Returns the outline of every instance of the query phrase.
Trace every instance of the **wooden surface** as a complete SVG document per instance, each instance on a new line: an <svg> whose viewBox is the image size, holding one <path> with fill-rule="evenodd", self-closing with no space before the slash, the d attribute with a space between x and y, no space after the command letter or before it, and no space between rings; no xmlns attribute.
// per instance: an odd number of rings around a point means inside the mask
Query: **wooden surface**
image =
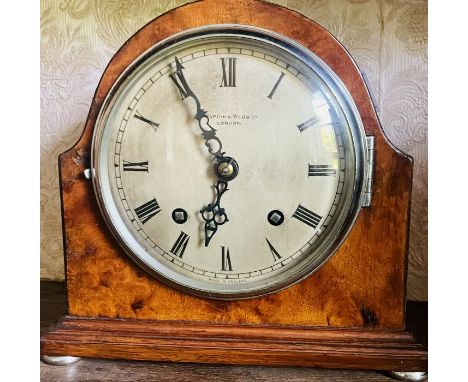
<svg viewBox="0 0 468 382"><path fill-rule="evenodd" d="M252 0L232 1L210 0L191 4L169 12L146 26L131 38L117 53L106 70L95 95L83 135L75 146L60 157L61 180L66 252L66 270L68 286L68 312L72 316L169 320L187 320L220 324L254 324L403 329L404 313L408 218L410 201L412 162L409 158L394 150L388 143L382 133L365 85L354 63L341 45L322 28L299 14L284 8ZM207 300L185 295L163 285L139 269L122 251L113 239L99 213L91 185L83 176L83 170L89 166L90 147L94 123L100 106L111 86L122 71L140 54L157 42L183 29L209 24L226 22L254 25L279 32L298 41L319 55L341 78L356 101L367 133L375 136L376 146L375 153L376 161L372 207L362 211L348 239L328 263L313 275L297 285L270 296L245 301L221 302Z"/></svg>
<svg viewBox="0 0 468 382"><path fill-rule="evenodd" d="M177 364L142 362L117 361L84 359L77 364L59 367L41 364L41 382L62 382L101 381L138 382L142 381L173 382L199 381L210 382L248 382L257 381L280 382L288 381L293 382L303 381L312 382L369 382L390 382L394 380L380 373L369 371L332 370L307 368L271 367L225 366L187 364Z"/></svg>
<svg viewBox="0 0 468 382"><path fill-rule="evenodd" d="M41 363L41 381L47 382L112 381L132 382L145 381L204 381L208 382L221 381L259 381L282 382L287 380L292 382L307 381L351 382L355 381L364 382L373 381L378 382L393 381L381 373L371 371L353 370L344 370L309 368L244 366L205 365L195 364L115 361L96 359L82 359L79 363L67 366L52 366ZM41 282L41 333L45 331L51 324L66 313L66 293L64 283L50 282ZM427 342L427 314L427 304L423 303L415 304L409 304L408 310L409 316L415 318L415 322L411 324L419 329L420 341L424 343Z"/></svg>

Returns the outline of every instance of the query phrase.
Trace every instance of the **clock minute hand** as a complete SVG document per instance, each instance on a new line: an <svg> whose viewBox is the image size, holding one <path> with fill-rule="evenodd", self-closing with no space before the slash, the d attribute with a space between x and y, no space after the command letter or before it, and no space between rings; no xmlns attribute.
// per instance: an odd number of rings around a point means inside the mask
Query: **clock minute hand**
<svg viewBox="0 0 468 382"><path fill-rule="evenodd" d="M182 95L183 99L190 97L195 101L197 109L195 116L195 121L196 119L202 132L202 136L205 141L205 145L208 149L208 152L218 160L224 157L224 153L222 151L222 144L220 140L216 135L217 130L212 127L209 122L209 118L207 112L201 106L199 99L188 85L182 70L185 69L179 59L175 56L176 71L170 75L170 77L177 87Z"/></svg>

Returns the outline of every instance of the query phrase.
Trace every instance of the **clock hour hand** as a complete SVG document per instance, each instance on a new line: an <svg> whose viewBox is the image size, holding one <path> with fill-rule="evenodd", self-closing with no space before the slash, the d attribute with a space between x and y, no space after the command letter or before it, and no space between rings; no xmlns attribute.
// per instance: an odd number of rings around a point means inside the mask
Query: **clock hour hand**
<svg viewBox="0 0 468 382"><path fill-rule="evenodd" d="M221 208L220 201L222 196L228 189L228 181L232 180L237 176L239 169L237 163L234 158L225 156L216 160L214 167L218 180L215 186L216 196L214 204L209 204L200 211L205 222L205 246L207 247L211 239L217 231L219 225L221 225L228 221L227 215L224 208Z"/></svg>
<svg viewBox="0 0 468 382"><path fill-rule="evenodd" d="M218 159L223 158L224 154L222 151L222 144L220 140L216 135L217 130L212 127L209 122L209 118L207 112L201 108L200 100L194 93L187 83L187 82L183 73L183 69L185 69L179 59L175 56L176 71L170 75L170 77L179 90L183 99L190 97L195 101L197 109L195 116L196 119L202 132L202 136L205 141L205 145L208 149L209 153Z"/></svg>
<svg viewBox="0 0 468 382"><path fill-rule="evenodd" d="M219 179L215 186L216 196L214 204L209 204L200 211L205 223L204 230L205 228L205 247L208 246L211 239L215 234L217 232L218 226L224 224L229 220L225 211L224 208L221 207L220 202L222 196L228 189L227 187L228 183Z"/></svg>

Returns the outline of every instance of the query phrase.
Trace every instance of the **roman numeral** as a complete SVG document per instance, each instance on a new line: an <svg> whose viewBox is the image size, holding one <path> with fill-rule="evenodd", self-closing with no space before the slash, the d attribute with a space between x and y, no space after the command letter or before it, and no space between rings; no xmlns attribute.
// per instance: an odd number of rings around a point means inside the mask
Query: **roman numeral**
<svg viewBox="0 0 468 382"><path fill-rule="evenodd" d="M187 246L188 242L190 238L187 234L181 231L181 232L178 238L170 251L172 253L180 258L182 258L183 255Z"/></svg>
<svg viewBox="0 0 468 382"><path fill-rule="evenodd" d="M221 58L222 71L223 75L220 87L236 87L236 58Z"/></svg>
<svg viewBox="0 0 468 382"><path fill-rule="evenodd" d="M313 125L318 122L318 118L315 116L308 120L298 125L297 126L299 130L301 133L305 130L312 126Z"/></svg>
<svg viewBox="0 0 468 382"><path fill-rule="evenodd" d="M296 211L293 215L293 217L310 226L315 229L319 223L322 218L322 217L304 207L300 205L299 205L296 210Z"/></svg>
<svg viewBox="0 0 468 382"><path fill-rule="evenodd" d="M281 259L281 257L277 250L276 250L267 238L266 239L267 243L273 256L274 261Z"/></svg>
<svg viewBox="0 0 468 382"><path fill-rule="evenodd" d="M229 248L225 248L224 246L221 246L222 252L222 265L221 270L224 271L233 271L230 257Z"/></svg>
<svg viewBox="0 0 468 382"><path fill-rule="evenodd" d="M155 198L137 208L135 208L135 212L137 216L143 224L144 224L153 217L161 211L161 209L157 202Z"/></svg>
<svg viewBox="0 0 468 382"><path fill-rule="evenodd" d="M150 125L156 132L159 125L159 124L146 118L143 116L137 111L136 111L134 115L134 118L136 118Z"/></svg>
<svg viewBox="0 0 468 382"><path fill-rule="evenodd" d="M309 164L308 167L308 176L329 176L336 175L336 170L333 166L329 165L313 165Z"/></svg>
<svg viewBox="0 0 468 382"><path fill-rule="evenodd" d="M123 171L140 171L149 172L148 165L148 161L140 162L131 162L124 160L123 161Z"/></svg>
<svg viewBox="0 0 468 382"><path fill-rule="evenodd" d="M271 99L276 91L277 88L281 81L285 75L286 74L282 72L280 76L274 86L270 93L267 97Z"/></svg>

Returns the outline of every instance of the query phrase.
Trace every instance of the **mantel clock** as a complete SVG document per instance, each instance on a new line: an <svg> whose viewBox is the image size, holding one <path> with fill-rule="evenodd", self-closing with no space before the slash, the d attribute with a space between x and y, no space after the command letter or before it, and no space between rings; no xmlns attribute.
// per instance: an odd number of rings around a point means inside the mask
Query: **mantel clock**
<svg viewBox="0 0 468 382"><path fill-rule="evenodd" d="M107 66L95 94L82 137L74 147L59 157L69 314L41 339L41 351L46 356L75 356L192 362L368 368L387 370L425 370L428 355L405 329L405 288L412 159L394 149L384 137L362 75L349 54L329 33L312 21L285 8L254 0L232 1L206 0L177 8L150 22L126 42Z"/></svg>

